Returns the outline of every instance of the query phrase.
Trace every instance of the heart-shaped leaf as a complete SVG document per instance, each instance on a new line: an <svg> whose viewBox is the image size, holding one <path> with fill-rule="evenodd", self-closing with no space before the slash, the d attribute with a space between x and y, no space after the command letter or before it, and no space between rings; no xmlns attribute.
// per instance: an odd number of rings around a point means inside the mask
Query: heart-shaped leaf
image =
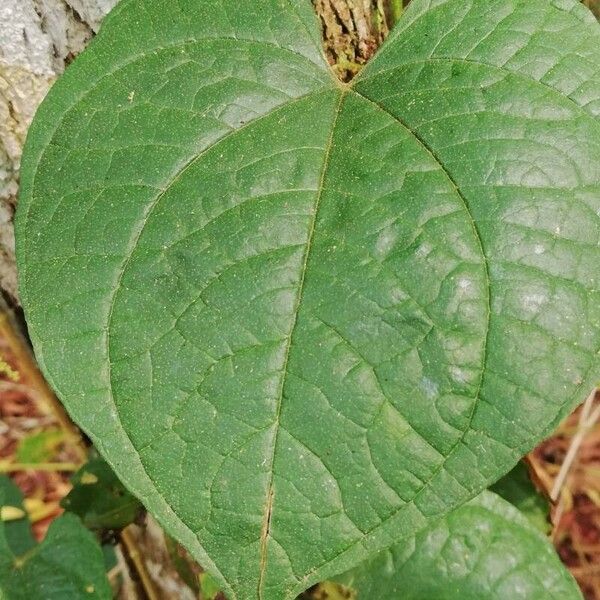
<svg viewBox="0 0 600 600"><path fill-rule="evenodd" d="M581 592L571 574L561 563L554 549L545 537L515 508L491 492L485 492L473 500L448 514L444 519L420 532L416 537L403 542L341 577L340 581L355 589L358 600L382 599L395 600L582 600Z"/></svg>
<svg viewBox="0 0 600 600"><path fill-rule="evenodd" d="M588 11L572 0L414 0L377 56L350 86L335 80L322 55L317 24L310 0L123 0L107 20L99 37L55 86L33 122L24 158L17 232L22 298L39 362L73 417L89 435L122 480L217 579L231 599L289 599L312 583L347 569L472 497L504 473L590 391L599 376L600 280L600 30Z"/></svg>

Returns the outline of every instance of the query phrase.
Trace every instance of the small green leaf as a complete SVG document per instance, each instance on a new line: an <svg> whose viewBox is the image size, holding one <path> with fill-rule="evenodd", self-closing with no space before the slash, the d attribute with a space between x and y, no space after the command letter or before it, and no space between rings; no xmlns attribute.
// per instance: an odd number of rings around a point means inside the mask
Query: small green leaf
<svg viewBox="0 0 600 600"><path fill-rule="evenodd" d="M551 528L549 518L550 507L548 502L536 489L529 475L528 469L521 460L513 469L490 488L491 491L499 495L521 511L535 527L544 533L549 533Z"/></svg>
<svg viewBox="0 0 600 600"><path fill-rule="evenodd" d="M340 577L340 581L358 591L357 600L562 600L582 600L582 595L574 579L560 561L549 541L514 507L491 492L484 492L479 497L448 514L443 520L419 533L415 538L405 540L371 561Z"/></svg>
<svg viewBox="0 0 600 600"><path fill-rule="evenodd" d="M65 438L65 434L64 430L52 429L47 429L23 438L18 445L16 452L16 460L20 463L32 464L48 462L53 459L58 448Z"/></svg>
<svg viewBox="0 0 600 600"><path fill-rule="evenodd" d="M111 598L110 588L104 569L104 559L100 546L92 534L84 528L77 516L66 514L53 521L44 540L40 544L30 547L24 552L16 551L16 546L10 542L9 530L13 523L0 522L0 599L7 600L107 600ZM5 482L0 487L0 502L6 503Z"/></svg>
<svg viewBox="0 0 600 600"><path fill-rule="evenodd" d="M108 573L113 569L118 566L118 558L115 549L115 542L111 543L106 543L102 544L101 548L103 556L105 571Z"/></svg>
<svg viewBox="0 0 600 600"><path fill-rule="evenodd" d="M20 489L14 484L10 478L4 475L0 475L0 481L1 513L3 524L5 540L11 552L17 555L23 554L35 546L35 541L33 537L29 520L23 504L23 495ZM14 517L19 513L21 518L14 518L4 519L8 512L8 517Z"/></svg>
<svg viewBox="0 0 600 600"><path fill-rule="evenodd" d="M81 468L72 478L73 489L69 493L61 502L61 506L67 510L76 514L81 518L85 526L91 529L116 529L124 527L134 521L142 509L140 502L125 488L103 459L92 459Z"/></svg>
<svg viewBox="0 0 600 600"><path fill-rule="evenodd" d="M348 86L337 81L323 55L318 23L309 0L122 0L107 19L99 35L50 91L30 129L23 159L16 230L21 296L39 363L76 422L88 433L116 473L164 526L208 570L231 600L290 600L315 583L347 569L441 517L497 480L589 394L600 374L600 25L576 0L413 0L376 56Z"/></svg>

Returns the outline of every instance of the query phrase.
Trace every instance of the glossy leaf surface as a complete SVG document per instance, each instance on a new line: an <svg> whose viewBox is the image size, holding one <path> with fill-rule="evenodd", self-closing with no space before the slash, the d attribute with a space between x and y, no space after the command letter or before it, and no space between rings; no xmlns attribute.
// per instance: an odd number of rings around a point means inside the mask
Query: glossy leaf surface
<svg viewBox="0 0 600 600"><path fill-rule="evenodd" d="M599 377L600 280L600 29L589 12L573 0L414 0L379 53L349 87L337 82L322 57L318 27L310 0L124 0L107 20L101 34L55 86L35 119L24 156L17 230L22 298L38 359L74 419L88 433L120 478L217 579L231 599L291 599L311 584L351 567L462 503L500 477L590 391Z"/></svg>
<svg viewBox="0 0 600 600"><path fill-rule="evenodd" d="M580 600L582 595L574 579L560 561L549 541L514 507L491 492L485 492L473 500L448 514L442 521L422 531L414 538L403 542L339 579L357 592L357 599L420 600Z"/></svg>

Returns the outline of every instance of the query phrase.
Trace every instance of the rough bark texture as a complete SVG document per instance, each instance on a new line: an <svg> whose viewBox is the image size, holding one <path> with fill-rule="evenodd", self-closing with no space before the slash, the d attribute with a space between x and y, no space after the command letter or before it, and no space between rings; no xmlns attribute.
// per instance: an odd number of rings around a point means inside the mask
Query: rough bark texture
<svg viewBox="0 0 600 600"><path fill-rule="evenodd" d="M325 52L331 65L336 69L341 79L347 81L355 75L376 51L386 37L394 22L402 2L397 0L313 0L322 23Z"/></svg>

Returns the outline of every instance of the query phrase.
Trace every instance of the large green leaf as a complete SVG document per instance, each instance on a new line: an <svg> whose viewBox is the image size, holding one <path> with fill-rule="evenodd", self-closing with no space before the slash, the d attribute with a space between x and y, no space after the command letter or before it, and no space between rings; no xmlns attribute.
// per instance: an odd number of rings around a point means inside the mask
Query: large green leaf
<svg viewBox="0 0 600 600"><path fill-rule="evenodd" d="M107 20L100 35L53 89L34 120L25 151L17 229L22 298L38 360L74 419L89 434L121 479L217 579L231 599L290 599L312 583L345 570L466 501L501 476L591 390L600 373L600 249L600 27L575 0L414 0L377 56L349 87L336 81L322 57L318 28L309 0L124 0Z"/></svg>
<svg viewBox="0 0 600 600"><path fill-rule="evenodd" d="M76 516L70 514L66 514L53 521L43 542L37 545L27 544L27 549L23 548L23 539L29 539L30 533L23 533L25 526L29 531L29 523L23 523L17 526L22 538L15 540L16 526L13 522L4 523L0 520L0 599L6 600L108 600L113 596L104 570L104 561L101 549L97 541ZM13 505L16 499L13 489L5 478L0 478L0 506Z"/></svg>
<svg viewBox="0 0 600 600"><path fill-rule="evenodd" d="M422 531L418 535L395 546L340 578L342 582L356 591L358 600L483 600L580 600L582 595L574 579L562 564L548 540L515 508L491 492L484 492L472 501L451 512L441 521Z"/></svg>

